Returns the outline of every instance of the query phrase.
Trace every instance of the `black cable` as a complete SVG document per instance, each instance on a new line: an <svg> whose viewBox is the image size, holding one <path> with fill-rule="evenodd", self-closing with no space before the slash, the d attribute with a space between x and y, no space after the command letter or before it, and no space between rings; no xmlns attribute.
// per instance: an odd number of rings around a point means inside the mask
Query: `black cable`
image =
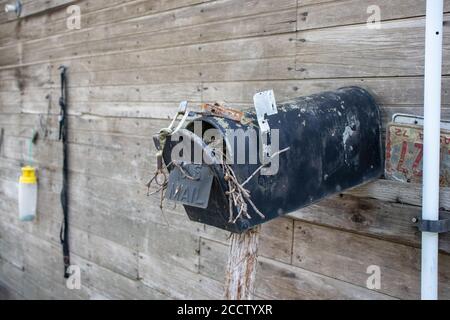
<svg viewBox="0 0 450 320"><path fill-rule="evenodd" d="M63 221L60 233L60 239L62 247L64 260L64 277L67 279L71 275L67 272L70 266L69 231L69 220L68 193L69 189L68 178L68 172L69 164L68 160L69 156L68 151L68 142L67 119L66 115L67 111L67 80L66 73L67 69L64 65L59 68L61 71L61 96L59 101L60 109L60 113L59 122L60 126L59 135L59 139L63 144L63 168L62 172L63 178L63 184L60 198L63 211Z"/></svg>

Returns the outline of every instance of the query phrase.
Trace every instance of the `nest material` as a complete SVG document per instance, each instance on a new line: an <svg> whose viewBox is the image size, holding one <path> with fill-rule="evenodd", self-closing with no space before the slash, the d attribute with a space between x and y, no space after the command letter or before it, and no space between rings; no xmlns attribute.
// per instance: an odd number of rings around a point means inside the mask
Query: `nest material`
<svg viewBox="0 0 450 320"><path fill-rule="evenodd" d="M216 157L223 158L219 162L223 171L223 177L228 185L228 190L226 193L229 203L229 223L235 224L240 218L244 217L248 219L252 218L248 211L249 205L252 207L256 214L265 220L265 215L259 210L252 200L250 191L244 187L267 165L261 165L247 180L242 183L239 182L233 169L227 162L227 158L224 151L216 148L217 144L214 140L207 144L214 150ZM152 180L147 184L149 196L160 193L160 208L163 209L166 191L168 186L168 182L167 178L168 172L168 168L172 166L178 168L185 177L190 180L195 180L195 178L191 177L184 169L182 165L172 161L170 164L164 167L164 173L160 170L156 172ZM273 154L271 158L272 159L290 150L290 147ZM157 182L158 188L155 192L150 192L153 182ZM164 181L158 181L158 175L164 176ZM237 211L237 215L235 215L235 211Z"/></svg>

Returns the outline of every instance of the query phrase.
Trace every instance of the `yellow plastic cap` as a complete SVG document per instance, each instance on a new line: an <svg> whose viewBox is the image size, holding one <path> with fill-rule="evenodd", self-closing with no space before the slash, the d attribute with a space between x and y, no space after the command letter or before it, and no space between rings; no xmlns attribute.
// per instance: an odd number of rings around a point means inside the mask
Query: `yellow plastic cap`
<svg viewBox="0 0 450 320"><path fill-rule="evenodd" d="M28 166L22 168L22 175L20 178L20 183L25 184L37 184L36 170L32 167Z"/></svg>

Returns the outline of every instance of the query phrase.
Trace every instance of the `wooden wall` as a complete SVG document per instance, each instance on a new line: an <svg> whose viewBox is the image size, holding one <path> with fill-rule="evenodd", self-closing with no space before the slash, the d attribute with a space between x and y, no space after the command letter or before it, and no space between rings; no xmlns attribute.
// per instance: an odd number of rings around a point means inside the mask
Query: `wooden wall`
<svg viewBox="0 0 450 320"><path fill-rule="evenodd" d="M214 299L222 297L228 236L225 232L189 221L181 208L168 207L161 213L157 197L147 198L145 184L154 169L154 150L150 138L174 113L180 101L186 99L195 104L220 100L236 107L250 106L254 92L274 88L278 101L349 85L359 85L371 91L382 106L385 124L395 112L423 113L424 0L83 0L24 0L24 11L21 20L0 12L0 297L36 299ZM411 218L421 215L420 186L380 180L264 225L257 279L257 297L283 299L412 299L420 297L420 234L412 227ZM61 145L58 139L59 86L58 67L61 63L69 67L71 191L70 195L72 262L82 268L82 290L70 291L65 286L59 237L61 218L59 195L61 184ZM32 163L39 168L39 219L33 223L19 223L17 216L17 180L21 165L27 162L29 142L35 130L40 134L32 153ZM443 115L450 119L450 27L450 1L445 0ZM441 236L440 275L440 298L450 299L450 238ZM82 15L82 30L68 30L66 7L72 4L80 5ZM374 292L366 288L369 265L381 266L382 288ZM374 4L381 8L381 29L367 29L367 7ZM441 197L443 210L450 210L450 188L443 188ZM0 0L0 8L10 1Z"/></svg>

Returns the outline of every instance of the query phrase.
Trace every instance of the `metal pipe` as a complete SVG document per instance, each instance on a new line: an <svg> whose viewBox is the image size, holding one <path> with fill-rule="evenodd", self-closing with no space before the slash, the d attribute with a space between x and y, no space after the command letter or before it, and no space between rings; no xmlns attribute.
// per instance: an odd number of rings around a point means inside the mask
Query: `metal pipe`
<svg viewBox="0 0 450 320"><path fill-rule="evenodd" d="M426 30L425 63L424 104L424 143L423 196L423 205L422 220L439 220L439 188L440 166L440 123L442 64L442 44L443 22L443 0L427 0L426 13ZM422 232L422 275L421 291L423 300L437 300L438 296L438 242L439 238L437 233Z"/></svg>

